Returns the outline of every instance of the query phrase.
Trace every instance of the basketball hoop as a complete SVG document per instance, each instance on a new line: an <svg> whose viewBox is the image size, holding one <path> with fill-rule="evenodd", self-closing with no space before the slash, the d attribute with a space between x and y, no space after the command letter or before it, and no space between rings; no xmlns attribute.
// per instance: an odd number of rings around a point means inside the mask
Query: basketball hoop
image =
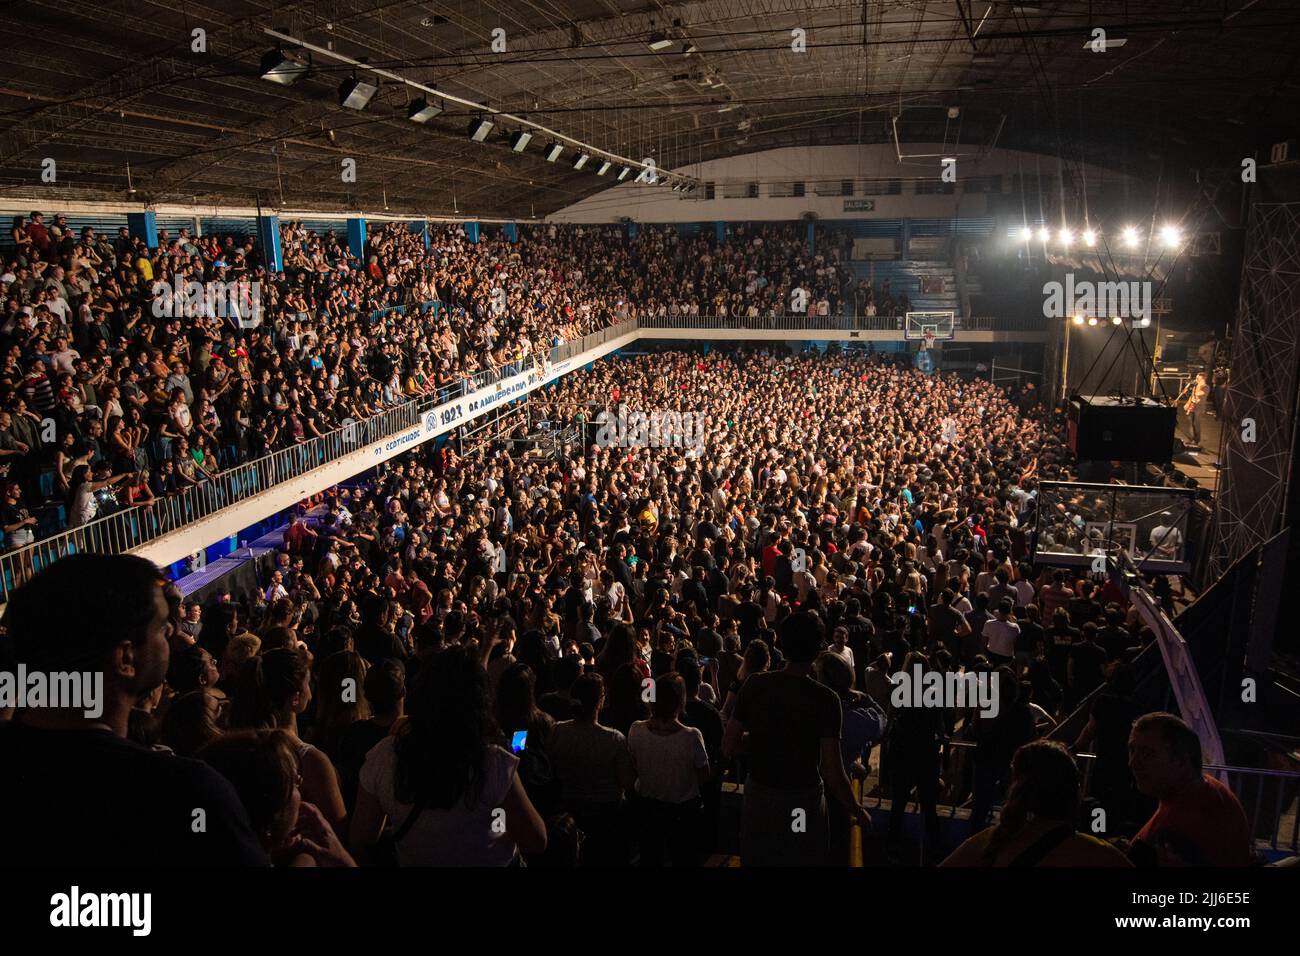
<svg viewBox="0 0 1300 956"><path fill-rule="evenodd" d="M923 351L927 351L932 348L936 338L935 333L927 329L923 334L921 349Z"/></svg>

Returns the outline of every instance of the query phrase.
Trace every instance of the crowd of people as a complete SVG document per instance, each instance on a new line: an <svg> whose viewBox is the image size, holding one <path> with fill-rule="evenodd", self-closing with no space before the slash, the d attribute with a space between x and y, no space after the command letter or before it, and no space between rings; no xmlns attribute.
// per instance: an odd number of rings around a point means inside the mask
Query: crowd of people
<svg viewBox="0 0 1300 956"><path fill-rule="evenodd" d="M364 256L355 258L332 232L321 237L295 222L281 225L281 270L269 272L263 251L251 237L159 233L155 248L121 228L115 238L37 213L15 219L0 268L5 303L0 322L0 471L14 500L2 518L6 549L24 547L36 538L134 504L145 507L203 484L227 468L296 445L420 396L442 396L476 372L524 359L591 332L634 317L707 314L769 316L790 312L840 314L849 279L838 251L814 255L803 232L793 224L735 225L724 242L711 233L688 237L671 227L645 227L632 239L619 227L523 226L514 242L502 230L470 240L461 225L432 227L426 247L423 233L398 222L379 226L367 239ZM220 302L177 295L190 283L222 285Z"/></svg>
<svg viewBox="0 0 1300 956"><path fill-rule="evenodd" d="M577 424L585 442L553 453L512 439L459 448L440 441L408 453L293 521L258 590L188 604L146 561L79 555L44 569L14 595L4 619L13 660L33 670L104 669L107 707L96 721L65 711L22 711L0 734L0 755L20 783L0 790L0 821L25 821L15 859L192 861L336 865L692 866L734 852L749 866L846 863L852 827L882 825L852 789L855 777L894 807L879 836L884 859L912 859L901 810L915 796L924 824L918 859L951 865L1244 865L1251 859L1248 826L1234 795L1201 767L1197 735L1176 716L1143 713L1132 660L1152 638L1120 592L1068 570L1037 572L1026 562L1040 479L1069 476L1062 436L996 385L903 369L876 356L745 350L663 352L603 362L566 377L532 400L547 419ZM617 407L694 414L707 423L702 446L665 440L652 447L594 438L595 411ZM996 716L953 701L917 707L895 694L901 676L980 674L1000 689ZM1086 705L1086 729L1067 745L1049 738L1062 717ZM1107 809L1106 841L1080 822L1085 795ZM939 797L971 804L958 832L940 825ZM220 842L192 835L190 813L199 805ZM102 786L114 792L73 815L67 801ZM1073 750L1096 753L1088 795ZM31 820L65 820L56 843ZM59 601L74 586L83 601Z"/></svg>

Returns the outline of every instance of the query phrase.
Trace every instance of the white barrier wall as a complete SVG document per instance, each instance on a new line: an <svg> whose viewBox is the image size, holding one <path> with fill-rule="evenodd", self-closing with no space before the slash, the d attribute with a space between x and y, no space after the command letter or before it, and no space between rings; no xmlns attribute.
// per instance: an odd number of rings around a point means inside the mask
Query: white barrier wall
<svg viewBox="0 0 1300 956"><path fill-rule="evenodd" d="M517 399L571 371L634 342L639 336L635 330L550 367L544 374L532 369L428 410L419 425L346 454L310 472L239 501L214 514L147 543L131 552L164 566L184 558L314 494L330 488L476 418L495 405Z"/></svg>

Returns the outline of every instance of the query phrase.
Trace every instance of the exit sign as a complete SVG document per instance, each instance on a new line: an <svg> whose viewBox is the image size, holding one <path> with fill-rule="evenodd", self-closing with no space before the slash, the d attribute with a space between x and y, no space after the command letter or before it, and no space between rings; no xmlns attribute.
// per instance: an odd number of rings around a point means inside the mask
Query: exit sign
<svg viewBox="0 0 1300 956"><path fill-rule="evenodd" d="M843 207L843 212L870 212L874 211L874 199L845 199Z"/></svg>

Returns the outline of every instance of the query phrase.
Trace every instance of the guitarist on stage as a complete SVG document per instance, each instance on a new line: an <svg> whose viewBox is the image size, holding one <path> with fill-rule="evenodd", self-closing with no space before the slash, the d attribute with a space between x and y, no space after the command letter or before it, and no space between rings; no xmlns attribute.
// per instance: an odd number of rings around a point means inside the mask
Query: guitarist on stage
<svg viewBox="0 0 1300 956"><path fill-rule="evenodd" d="M1190 422L1192 445L1199 449L1201 445L1201 420L1205 401L1209 391L1205 372L1198 372L1194 380L1186 386L1175 401L1181 401L1185 395L1188 396L1183 409Z"/></svg>

